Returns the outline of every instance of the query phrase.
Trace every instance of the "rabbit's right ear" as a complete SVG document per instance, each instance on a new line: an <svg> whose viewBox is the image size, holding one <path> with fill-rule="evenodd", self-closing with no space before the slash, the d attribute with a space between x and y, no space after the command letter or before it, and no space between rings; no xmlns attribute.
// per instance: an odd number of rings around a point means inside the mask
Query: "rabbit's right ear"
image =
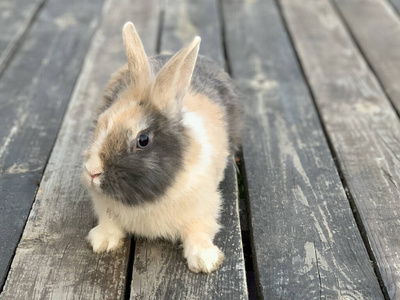
<svg viewBox="0 0 400 300"><path fill-rule="evenodd" d="M190 86L191 80L198 54L201 38L196 36L193 41L186 47L182 49L171 58L162 68L157 75L152 87L151 91L153 102L161 111L166 112L172 117L179 116L182 106L183 99Z"/></svg>
<svg viewBox="0 0 400 300"><path fill-rule="evenodd" d="M127 56L128 66L132 81L137 88L145 88L148 84L150 79L150 75L148 61L142 42L135 28L133 23L127 22L123 28L123 38Z"/></svg>

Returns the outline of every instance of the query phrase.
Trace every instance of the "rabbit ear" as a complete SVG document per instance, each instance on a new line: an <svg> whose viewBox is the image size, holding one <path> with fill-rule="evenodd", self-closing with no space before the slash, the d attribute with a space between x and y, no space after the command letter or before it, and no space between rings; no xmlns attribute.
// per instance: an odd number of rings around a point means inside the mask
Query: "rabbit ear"
<svg viewBox="0 0 400 300"><path fill-rule="evenodd" d="M150 76L148 61L143 45L139 36L135 28L133 23L127 22L123 28L123 38L127 56L128 66L132 81L135 86L139 88L145 88L149 82Z"/></svg>
<svg viewBox="0 0 400 300"><path fill-rule="evenodd" d="M173 115L179 112L182 106L182 100L186 93L190 85L192 75L197 58L201 39L199 37L195 37L191 44L178 52L166 63L157 76L152 88L152 98L156 106L162 111L166 111Z"/></svg>

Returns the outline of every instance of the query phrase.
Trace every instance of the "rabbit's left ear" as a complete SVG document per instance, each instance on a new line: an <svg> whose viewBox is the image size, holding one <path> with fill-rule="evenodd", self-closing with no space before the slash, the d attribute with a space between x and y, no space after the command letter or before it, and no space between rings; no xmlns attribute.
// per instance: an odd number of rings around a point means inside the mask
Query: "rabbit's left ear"
<svg viewBox="0 0 400 300"><path fill-rule="evenodd" d="M182 101L190 85L191 80L198 54L201 39L199 37L195 37L191 44L178 52L166 63L157 76L152 88L151 98L153 99L153 103L162 111L166 111L170 115L176 115L182 107Z"/></svg>
<svg viewBox="0 0 400 300"><path fill-rule="evenodd" d="M126 53L130 75L133 83L138 89L146 88L149 83L150 79L150 75L148 61L142 42L132 22L127 22L123 28L123 37Z"/></svg>

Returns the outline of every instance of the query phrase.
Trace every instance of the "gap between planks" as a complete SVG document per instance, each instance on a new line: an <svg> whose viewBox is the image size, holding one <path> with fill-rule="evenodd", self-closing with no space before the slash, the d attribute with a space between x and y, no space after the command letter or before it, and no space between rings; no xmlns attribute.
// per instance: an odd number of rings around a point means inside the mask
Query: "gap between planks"
<svg viewBox="0 0 400 300"><path fill-rule="evenodd" d="M233 76L242 81L246 92L251 96L246 105L247 117L251 125L246 132L243 148L247 182L250 200L253 237L260 298L292 298L317 299L321 296L335 298L345 295L367 299L383 299L382 295L341 183L312 102L285 30L281 24L281 19L273 1L227 1L223 1L227 32L228 50ZM352 239L352 245L347 244Z"/></svg>
<svg viewBox="0 0 400 300"><path fill-rule="evenodd" d="M306 79L306 83L309 91L320 123L326 139L334 162L340 178L344 190L348 200L359 231L363 240L365 246L370 259L373 265L375 274L381 288L385 300L390 300L386 287L383 282L382 276L379 270L376 259L371 248L369 240L363 223L362 222L361 217L357 208L354 200L351 194L345 177L342 169L338 160L338 157L334 146L329 135L322 117L321 112L316 102L314 94L309 82ZM279 0L277 0L277 6L285 27L287 33L291 41L291 44L294 45L293 37L289 30L283 13L281 4ZM300 58L296 50L295 52L296 58L299 63L302 74L304 78L307 78ZM344 25L346 23L342 20Z"/></svg>
<svg viewBox="0 0 400 300"><path fill-rule="evenodd" d="M382 171L388 168L392 178L399 179L395 169L398 162L392 148L397 148L400 134L398 117L377 79L371 71L367 63L352 39L348 31L332 5L330 1L318 1L312 5L300 6L296 3L282 1L284 13L297 50L304 68L329 137L336 152L342 172L364 227L381 275L385 286L383 290L386 298L397 297L397 289L399 274L397 266L398 257L394 254L398 246L398 226L399 220L396 214L399 191L391 186ZM314 53L318 48L319 54Z"/></svg>

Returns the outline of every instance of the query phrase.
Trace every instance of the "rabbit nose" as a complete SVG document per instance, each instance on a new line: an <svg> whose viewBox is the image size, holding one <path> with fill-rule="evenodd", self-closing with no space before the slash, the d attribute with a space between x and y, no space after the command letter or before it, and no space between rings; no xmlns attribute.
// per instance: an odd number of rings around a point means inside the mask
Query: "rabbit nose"
<svg viewBox="0 0 400 300"><path fill-rule="evenodd" d="M92 180L97 177L101 175L103 173L99 172L101 173L90 174L90 175L92 179Z"/></svg>

